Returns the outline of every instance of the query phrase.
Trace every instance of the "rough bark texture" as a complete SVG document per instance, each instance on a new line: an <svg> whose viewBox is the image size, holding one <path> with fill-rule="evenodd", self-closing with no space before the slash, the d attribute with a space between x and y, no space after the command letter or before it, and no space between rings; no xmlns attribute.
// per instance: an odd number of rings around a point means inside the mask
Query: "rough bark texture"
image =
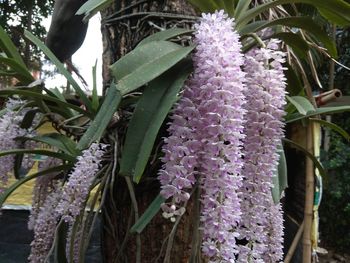
<svg viewBox="0 0 350 263"><path fill-rule="evenodd" d="M191 27L194 20L195 12L188 4L186 0L133 1L129 0L117 0L114 5L102 13L102 32L104 41L103 64L103 71L104 87L108 87L111 80L109 66L135 47L142 39L154 32L175 26L182 27ZM128 188L123 177L117 177L113 192L111 192L103 210L103 222L104 226L102 242L104 261L109 263L116 262L129 263L136 262L137 238L135 234L128 235L128 230L134 223L134 213ZM193 238L198 232L198 215L195 208L196 204L189 203L186 214L182 217L174 238L171 255L167 262L176 263L189 262L192 255L191 262L204 262L199 259L200 243ZM175 225L163 218L160 211L141 234L141 263L164 262L169 235ZM135 186L135 193L138 205L140 216L159 193L159 184L154 177L148 181ZM123 128L118 128L119 138L123 137ZM155 176L157 169L153 168L149 173Z"/></svg>

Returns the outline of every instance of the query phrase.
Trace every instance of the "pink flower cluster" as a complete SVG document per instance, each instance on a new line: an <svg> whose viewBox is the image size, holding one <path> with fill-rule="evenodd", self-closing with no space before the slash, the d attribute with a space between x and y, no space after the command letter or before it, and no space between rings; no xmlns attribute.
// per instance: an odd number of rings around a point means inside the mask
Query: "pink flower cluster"
<svg viewBox="0 0 350 263"><path fill-rule="evenodd" d="M285 81L283 70L284 54L276 50L279 44L275 41L269 42L267 48L255 49L244 57L241 53L241 46L238 35L233 29L234 23L221 11L214 14L204 15L196 28L195 40L197 48L193 58L195 70L173 112L168 130L169 136L165 141L163 148L163 166L159 174L161 193L167 200L162 206L164 217L171 218L174 222L175 217L184 213L186 202L190 197L193 186L197 184L201 189L201 227L203 239L202 250L211 262L273 262L279 262L282 257L283 223L280 205L274 205L271 197L272 178L275 174L278 161L277 147L281 142L283 135L283 113L285 90ZM244 239L245 246L235 244L238 239Z"/></svg>

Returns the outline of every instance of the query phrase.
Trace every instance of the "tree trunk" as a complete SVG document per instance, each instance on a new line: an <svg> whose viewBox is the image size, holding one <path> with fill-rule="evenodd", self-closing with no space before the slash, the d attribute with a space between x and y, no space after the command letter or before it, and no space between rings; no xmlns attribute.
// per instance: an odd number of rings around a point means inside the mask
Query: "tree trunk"
<svg viewBox="0 0 350 263"><path fill-rule="evenodd" d="M132 192L124 177L117 177L107 199L102 213L103 221L103 233L102 242L104 262L111 263L121 262L126 263L138 262L142 263L159 262L179 263L184 262L205 262L200 260L200 247L198 225L199 215L198 217L199 203L191 203L187 204L187 211L179 224L173 223L162 217L161 212L156 215L140 236L133 234L128 234L130 227L135 223L135 210L140 217L146 209L159 193L159 184L155 176L160 165L147 172L153 176L148 176L148 181L133 186L137 205L137 210L132 200ZM189 27L193 24L195 12L188 4L186 0L169 0L147 1L118 0L107 10L102 13L103 56L103 75L104 87L108 87L111 80L109 66L131 50L145 37L162 29L173 27ZM125 128L118 127L119 138L123 137ZM177 226L178 226L174 236L168 234ZM171 251L170 257L165 256ZM173 239L173 246L169 241Z"/></svg>

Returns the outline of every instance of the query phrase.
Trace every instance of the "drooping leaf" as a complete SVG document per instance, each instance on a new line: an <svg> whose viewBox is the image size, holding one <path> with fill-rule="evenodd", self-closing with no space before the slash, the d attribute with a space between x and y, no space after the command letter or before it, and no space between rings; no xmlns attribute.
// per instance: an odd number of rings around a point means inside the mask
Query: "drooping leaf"
<svg viewBox="0 0 350 263"><path fill-rule="evenodd" d="M14 72L14 76L20 81L21 81L23 85L26 85L34 81L34 79L26 67L19 63L14 59L12 58L8 58L0 56L0 63L4 64L6 66L10 67L10 69Z"/></svg>
<svg viewBox="0 0 350 263"><path fill-rule="evenodd" d="M305 40L299 35L294 33L288 32L281 32L273 35L273 38L276 38L280 39L290 47L291 47L298 56L298 57L302 58L306 58L307 57L307 53L309 50L309 46Z"/></svg>
<svg viewBox="0 0 350 263"><path fill-rule="evenodd" d="M257 16L263 12L269 9L283 4L298 3L303 3L312 5L321 10L321 14L331 21L337 23L341 18L341 25L350 25L350 4L349 4L342 0L329 0L325 1L303 0L277 0L275 1L271 1L257 6L253 8L248 10L241 15L238 15L238 19L236 21L238 29L247 24ZM324 11L327 10L327 12Z"/></svg>
<svg viewBox="0 0 350 263"><path fill-rule="evenodd" d="M140 234L153 218L158 212L161 206L161 204L166 200L159 194L153 201L149 206L142 216L139 219L131 228L130 231L132 233L138 233Z"/></svg>
<svg viewBox="0 0 350 263"><path fill-rule="evenodd" d="M251 0L239 0L237 5L236 6L234 13L234 16L237 21L239 18L240 17L247 11L251 2Z"/></svg>
<svg viewBox="0 0 350 263"><path fill-rule="evenodd" d="M54 167L35 173L29 175L17 181L9 187L2 193L0 195L0 206L1 208L3 204L12 193L19 187L25 183L40 176L43 176L50 173L64 171L68 170L73 166L68 164L66 165L62 165Z"/></svg>
<svg viewBox="0 0 350 263"><path fill-rule="evenodd" d="M114 2L112 1L114 0L88 0L82 5L76 13L76 15L85 15L84 20L88 20L89 19L97 13L107 7Z"/></svg>
<svg viewBox="0 0 350 263"><path fill-rule="evenodd" d="M56 104L64 109L68 107L82 114L91 118L91 114L83 109L73 104L65 102L55 97L53 97L43 94L40 93L27 90L19 89L2 89L4 90L0 90L0 96L5 97L9 96L10 95L17 95L30 98L30 99L35 100L40 100L53 103Z"/></svg>
<svg viewBox="0 0 350 263"><path fill-rule="evenodd" d="M293 141L286 138L284 138L283 141L284 142L294 148L301 151L302 152L309 158L312 160L315 166L318 170L321 176L325 178L326 177L326 173L322 165L316 157L301 145Z"/></svg>
<svg viewBox="0 0 350 263"><path fill-rule="evenodd" d="M284 151L282 147L280 147L279 152L280 157L279 160L278 168L276 176L273 177L273 181L272 196L275 204L279 203L280 200L283 192L288 185L287 168L287 164L285 155Z"/></svg>
<svg viewBox="0 0 350 263"><path fill-rule="evenodd" d="M82 150L90 146L93 142L98 140L101 138L118 107L122 97L120 93L116 88L116 86L112 83L108 90L103 102L99 110L96 115L95 119L92 122L89 127L80 140L77 146L77 150Z"/></svg>
<svg viewBox="0 0 350 263"><path fill-rule="evenodd" d="M62 151L73 156L78 156L80 152L76 150L76 142L75 142L68 137L64 135L57 133L49 133L47 134L46 134L35 136L29 138L25 138L25 139L32 140L38 142L44 143L52 147Z"/></svg>
<svg viewBox="0 0 350 263"><path fill-rule="evenodd" d="M230 17L234 17L235 7L235 0L223 0L224 8L223 8L225 11Z"/></svg>
<svg viewBox="0 0 350 263"><path fill-rule="evenodd" d="M291 97L296 96L301 94L299 93L303 91L303 87L301 82L298 76L293 68L288 64L285 65L287 69L285 72L285 74L287 81L287 89L288 93Z"/></svg>
<svg viewBox="0 0 350 263"><path fill-rule="evenodd" d="M142 40L138 45L139 46L155 41L164 41L175 37L193 32L193 30L189 29L181 28L177 28L175 27L173 28L158 32L147 37Z"/></svg>
<svg viewBox="0 0 350 263"><path fill-rule="evenodd" d="M128 128L122 154L120 165L120 174L126 176L132 176L135 182L139 182L146 166L159 130L163 122L171 108L178 98L178 93L187 77L190 73L191 68L186 61L184 61L151 82L145 90L138 102Z"/></svg>
<svg viewBox="0 0 350 263"><path fill-rule="evenodd" d="M10 38L1 25L0 26L0 49L4 51L8 58L12 58L20 65L24 68L27 69L27 68L21 56L17 50L17 48L13 43Z"/></svg>
<svg viewBox="0 0 350 263"><path fill-rule="evenodd" d="M286 17L264 22L258 23L260 22L254 23L252 27L252 25L247 25L247 28L237 26L238 30L242 35L250 33L254 33L247 30L253 30L256 32L268 27L279 25L286 26L293 28L300 28L307 31L315 37L319 41L320 41L333 57L337 57L337 51L336 46L334 42L328 35L311 17L300 16L298 17ZM301 41L299 39L299 47L301 47L300 44Z"/></svg>
<svg viewBox="0 0 350 263"><path fill-rule="evenodd" d="M44 53L57 68L60 73L65 77L72 86L75 91L79 96L81 100L86 107L89 112L93 113L92 104L85 93L80 87L78 83L76 82L72 76L64 66L44 43L43 43L36 37L28 31L25 31L25 36L39 48L44 52Z"/></svg>
<svg viewBox="0 0 350 263"><path fill-rule="evenodd" d="M343 128L339 126L334 123L320 119L312 118L310 118L310 121L319 123L321 125L331 129L338 133L342 136L347 140L349 141L350 140L350 136L348 132L343 129Z"/></svg>
<svg viewBox="0 0 350 263"><path fill-rule="evenodd" d="M343 112L350 111L350 106L339 106L335 107L325 107L317 108L314 112L310 112L305 115L303 115L299 113L291 114L288 116L287 116L285 121L286 123L290 123L296 121L311 117L318 115L327 114L339 113Z"/></svg>
<svg viewBox="0 0 350 263"><path fill-rule="evenodd" d="M141 46L135 49L119 60L111 66L111 70L114 77L118 80L117 85L117 89L124 95L146 84L163 73L187 56L194 48L194 46L189 47L185 47L166 41L154 41Z"/></svg>
<svg viewBox="0 0 350 263"><path fill-rule="evenodd" d="M305 115L311 112L315 112L315 108L314 107L310 102L309 100L304 97L300 96L294 96L292 97L286 96L287 100L293 104L296 108L300 114Z"/></svg>
<svg viewBox="0 0 350 263"><path fill-rule="evenodd" d="M34 154L48 156L68 161L73 162L75 161L75 157L73 157L70 155L63 153L56 152L47 150L35 149L14 149L10 150L2 151L0 153L0 157L8 155L17 154Z"/></svg>

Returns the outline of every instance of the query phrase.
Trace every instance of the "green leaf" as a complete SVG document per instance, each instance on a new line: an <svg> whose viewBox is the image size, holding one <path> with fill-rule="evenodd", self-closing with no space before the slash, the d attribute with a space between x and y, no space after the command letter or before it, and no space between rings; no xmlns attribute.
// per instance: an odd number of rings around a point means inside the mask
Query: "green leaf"
<svg viewBox="0 0 350 263"><path fill-rule="evenodd" d="M164 41L175 37L193 32L194 31L190 29L178 28L173 28L158 32L147 37L141 41L138 45L138 47L145 44L155 41Z"/></svg>
<svg viewBox="0 0 350 263"><path fill-rule="evenodd" d="M224 5L224 9L227 14L231 17L234 17L235 7L235 0L223 0Z"/></svg>
<svg viewBox="0 0 350 263"><path fill-rule="evenodd" d="M35 110L31 110L27 111L23 118L22 122L21 123L20 127L24 129L28 129L32 126L33 122L34 119L39 110L37 109L33 109Z"/></svg>
<svg viewBox="0 0 350 263"><path fill-rule="evenodd" d="M43 51L45 55L49 58L52 63L54 63L58 70L68 81L72 86L75 91L79 96L81 100L86 107L89 112L93 113L92 105L90 100L89 100L87 96L77 83L72 76L64 66L57 58L49 49L49 48L36 37L34 35L27 31L25 31L25 36L39 48Z"/></svg>
<svg viewBox="0 0 350 263"><path fill-rule="evenodd" d="M188 0L192 5L196 7L202 12L209 12L213 13L214 11L218 9L216 5L213 0Z"/></svg>
<svg viewBox="0 0 350 263"><path fill-rule="evenodd" d="M294 96L292 97L286 96L287 100L293 104L301 115L306 115L311 112L315 112L315 108L314 107L309 101L309 100L304 97L300 96Z"/></svg>
<svg viewBox="0 0 350 263"><path fill-rule="evenodd" d="M84 20L86 20L90 18L96 14L98 12L102 10L108 6L113 3L113 0L88 0L82 5L76 13L76 15L81 15L85 14Z"/></svg>
<svg viewBox="0 0 350 263"><path fill-rule="evenodd" d="M326 177L326 173L322 165L316 157L306 149L304 147L297 143L293 141L286 138L284 138L283 141L291 146L296 149L299 150L304 153L307 157L311 159L316 167L319 171L320 175L325 178Z"/></svg>
<svg viewBox="0 0 350 263"><path fill-rule="evenodd" d="M34 81L34 79L26 67L19 63L14 59L12 58L8 58L0 56L0 63L2 63L11 68L15 75L14 75L18 80L22 82L23 85L27 85Z"/></svg>
<svg viewBox="0 0 350 263"><path fill-rule="evenodd" d="M158 212L161 206L161 204L166 200L159 194L153 201L149 206L142 216L139 219L131 228L130 231L131 233L135 233L135 232L140 234L153 218Z"/></svg>
<svg viewBox="0 0 350 263"><path fill-rule="evenodd" d="M94 66L92 70L93 80L92 98L92 106L95 112L97 112L99 105L99 98L97 92L97 80L96 82L97 76L95 75L97 75L96 71L97 67L97 59Z"/></svg>
<svg viewBox="0 0 350 263"><path fill-rule="evenodd" d="M117 84L117 89L124 95L142 86L157 77L187 56L194 48L194 46L189 47L185 47L166 41L154 41L136 48L111 66L112 73L117 80L119 80Z"/></svg>
<svg viewBox="0 0 350 263"><path fill-rule="evenodd" d="M5 31L1 25L0 27L0 49L4 51L7 56L7 57L12 58L20 65L24 68L28 70L21 56L17 50L17 48L13 43L8 35Z"/></svg>
<svg viewBox="0 0 350 263"><path fill-rule="evenodd" d="M336 46L334 42L328 35L311 17L300 16L298 17L288 17L276 19L271 21L267 21L264 23L254 23L253 26L248 27L249 30L253 30L256 32L265 28L274 26L279 25L287 26L293 28L299 28L303 29L307 31L311 34L319 41L320 41L333 57L337 57L337 51ZM238 30L242 35L246 34L253 32L248 32L247 28L243 28L236 26L240 29ZM300 42L299 40L299 48L300 46ZM294 47L296 46L294 43ZM305 43L304 46L305 48Z"/></svg>
<svg viewBox="0 0 350 263"><path fill-rule="evenodd" d="M305 115L303 115L299 113L292 114L286 117L286 123L289 123L307 118L318 115L327 114L339 113L347 111L350 111L350 106L338 106L336 107L325 107L317 108L314 112L310 112Z"/></svg>
<svg viewBox="0 0 350 263"><path fill-rule="evenodd" d="M88 129L84 134L77 145L77 150L81 150L85 149L91 145L91 143L100 139L105 131L109 123L117 109L122 97L120 93L116 88L114 84L112 83L108 90L104 100L95 118Z"/></svg>
<svg viewBox="0 0 350 263"><path fill-rule="evenodd" d="M138 102L128 128L121 158L120 165L120 174L126 176L132 176L135 182L139 182L146 166L159 130L163 122L171 108L178 98L178 93L182 87L184 82L190 73L191 69L185 61L184 61L151 82L145 90Z"/></svg>
<svg viewBox="0 0 350 263"><path fill-rule="evenodd" d="M75 142L68 137L64 135L57 133L47 133L49 134L40 135L32 137L26 138L24 139L29 140L31 140L47 144L54 148L56 148L68 154L74 156L78 156L80 152L76 150L76 142Z"/></svg>
<svg viewBox="0 0 350 263"><path fill-rule="evenodd" d="M293 97L294 96L300 95L300 92L303 91L303 87L301 82L298 76L295 71L291 66L290 64L286 64L285 67L287 67L287 71L286 69L285 74L287 81L287 90L289 95Z"/></svg>
<svg viewBox="0 0 350 263"><path fill-rule="evenodd" d="M350 140L350 136L348 132L343 129L343 128L339 126L334 123L323 120L322 119L310 118L310 121L318 123L321 125L331 129L335 131L345 138L345 139L349 141Z"/></svg>
<svg viewBox="0 0 350 263"><path fill-rule="evenodd" d="M25 183L40 176L41 176L52 173L57 172L68 170L73 166L71 165L62 165L54 167L53 167L27 176L17 181L9 187L1 194L0 195L0 206L1 208L3 204L12 193L19 187Z"/></svg>
<svg viewBox="0 0 350 263"><path fill-rule="evenodd" d="M67 235L69 228L69 224L63 221L65 220L61 220L57 226L56 229L55 233L54 246L54 263L68 263L66 253Z"/></svg>
<svg viewBox="0 0 350 263"><path fill-rule="evenodd" d="M298 57L302 58L306 58L307 57L307 53L309 50L309 46L305 40L299 35L294 33L288 32L280 32L282 33L277 33L272 36L272 38L276 38L280 39L290 47L291 47Z"/></svg>
<svg viewBox="0 0 350 263"><path fill-rule="evenodd" d="M17 95L30 98L33 100L41 100L45 102L51 102L56 104L64 109L68 107L91 118L91 114L88 112L77 106L73 104L68 103L54 97L53 97L36 92L20 89L2 89L4 90L0 90L0 96L5 97L9 96L10 95Z"/></svg>
<svg viewBox="0 0 350 263"><path fill-rule="evenodd" d="M235 9L234 14L235 19L238 20L248 9L251 2L251 0L239 0L239 1Z"/></svg>
<svg viewBox="0 0 350 263"><path fill-rule="evenodd" d="M70 155L62 153L60 153L52 151L37 149L13 149L11 150L1 151L0 153L0 157L13 154L35 154L48 156L60 159L65 160L72 162L75 162L76 159Z"/></svg>
<svg viewBox="0 0 350 263"><path fill-rule="evenodd" d="M263 12L269 9L283 4L298 3L303 3L312 5L321 10L321 14L325 15L331 22L337 23L341 18L341 25L347 24L348 26L350 23L350 5L344 1L340 0L314 1L316 0L277 0L275 1L271 1L264 4L261 4L251 9L246 12L236 20L237 28L241 28L245 25L250 21ZM327 10L327 12L324 11Z"/></svg>
<svg viewBox="0 0 350 263"><path fill-rule="evenodd" d="M280 200L283 192L288 185L287 168L287 163L284 151L282 146L280 146L279 149L279 155L280 155L277 173L277 175L272 178L273 180L272 196L275 204L279 203Z"/></svg>

